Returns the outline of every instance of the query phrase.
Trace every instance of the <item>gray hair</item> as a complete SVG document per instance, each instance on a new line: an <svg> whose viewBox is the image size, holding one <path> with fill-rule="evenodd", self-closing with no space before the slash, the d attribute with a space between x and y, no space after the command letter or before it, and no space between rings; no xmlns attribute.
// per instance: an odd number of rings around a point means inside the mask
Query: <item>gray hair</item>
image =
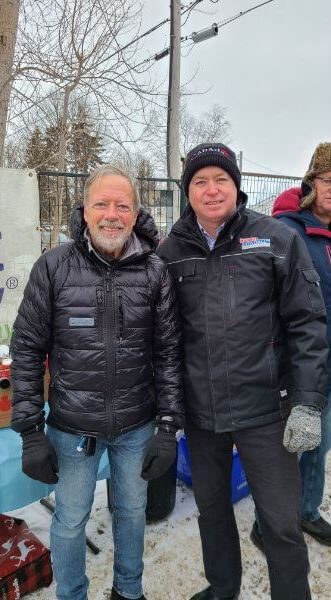
<svg viewBox="0 0 331 600"><path fill-rule="evenodd" d="M128 172L116 166L110 164L102 165L91 172L85 183L84 190L84 205L86 205L88 201L89 191L92 184L99 180L103 177L116 175L125 178L129 183L132 189L134 197L134 210L138 212L140 205L140 201L137 183L136 179Z"/></svg>

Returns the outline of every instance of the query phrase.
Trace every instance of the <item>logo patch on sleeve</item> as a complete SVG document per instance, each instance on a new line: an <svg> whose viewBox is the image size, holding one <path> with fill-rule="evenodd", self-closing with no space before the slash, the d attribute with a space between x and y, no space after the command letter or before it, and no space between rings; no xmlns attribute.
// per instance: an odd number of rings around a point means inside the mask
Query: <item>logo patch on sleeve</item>
<svg viewBox="0 0 331 600"><path fill-rule="evenodd" d="M69 318L69 326L74 327L94 327L95 325L95 319L91 317L87 317L85 318L81 317L75 318L71 317L73 318Z"/></svg>
<svg viewBox="0 0 331 600"><path fill-rule="evenodd" d="M252 237L248 238L240 238L240 241L242 250L256 248L264 248L269 247L270 249L270 238L265 238Z"/></svg>

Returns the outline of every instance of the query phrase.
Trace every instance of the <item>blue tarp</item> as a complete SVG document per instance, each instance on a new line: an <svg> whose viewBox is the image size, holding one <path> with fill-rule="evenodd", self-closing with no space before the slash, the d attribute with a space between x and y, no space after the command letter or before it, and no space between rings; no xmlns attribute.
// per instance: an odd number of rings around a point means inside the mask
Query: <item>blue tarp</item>
<svg viewBox="0 0 331 600"><path fill-rule="evenodd" d="M15 432L8 428L0 429L0 513L20 508L50 494L53 490L54 486L41 483L30 478L23 474L21 468L21 462L22 446L21 437ZM109 477L109 467L107 454L105 452L101 459L98 478L103 479Z"/></svg>

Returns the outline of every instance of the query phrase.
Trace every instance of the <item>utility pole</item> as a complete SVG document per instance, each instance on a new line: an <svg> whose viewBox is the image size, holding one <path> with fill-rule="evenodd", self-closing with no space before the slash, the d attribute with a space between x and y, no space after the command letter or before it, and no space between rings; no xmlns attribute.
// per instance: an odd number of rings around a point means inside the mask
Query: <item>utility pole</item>
<svg viewBox="0 0 331 600"><path fill-rule="evenodd" d="M180 179L181 174L180 161L179 134L180 106L180 62L181 40L181 7L180 0L170 0L170 46L169 69L168 103L167 120L167 174L168 178Z"/></svg>

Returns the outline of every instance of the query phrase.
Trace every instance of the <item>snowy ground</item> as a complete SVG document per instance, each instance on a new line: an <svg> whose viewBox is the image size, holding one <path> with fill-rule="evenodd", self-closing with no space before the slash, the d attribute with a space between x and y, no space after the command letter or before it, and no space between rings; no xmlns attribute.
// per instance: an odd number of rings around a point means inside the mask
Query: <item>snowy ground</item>
<svg viewBox="0 0 331 600"><path fill-rule="evenodd" d="M191 489L179 483L177 489L177 499L175 509L169 518L156 524L147 526L145 544L145 560L144 589L148 600L188 600L192 594L207 586L203 572L197 521L197 511ZM111 573L112 549L110 529L111 517L107 508L106 487L105 480L98 483L92 516L88 526L88 534L102 551L96 556L87 550L88 572L90 579L90 600L109 600L112 581ZM249 534L253 520L253 503L249 496L236 504L235 509L238 526L240 533L244 571L241 596L242 600L266 600L270 599L266 562L262 554L254 547L249 538ZM310 579L313 600L331 600L331 547L322 546L306 535L309 550L311 569ZM49 545L49 535L50 514L38 502L12 513L25 519L29 526L45 545ZM328 461L326 493L322 510L324 515L331 521L331 456ZM27 600L55 600L54 582L50 587L26 596Z"/></svg>

